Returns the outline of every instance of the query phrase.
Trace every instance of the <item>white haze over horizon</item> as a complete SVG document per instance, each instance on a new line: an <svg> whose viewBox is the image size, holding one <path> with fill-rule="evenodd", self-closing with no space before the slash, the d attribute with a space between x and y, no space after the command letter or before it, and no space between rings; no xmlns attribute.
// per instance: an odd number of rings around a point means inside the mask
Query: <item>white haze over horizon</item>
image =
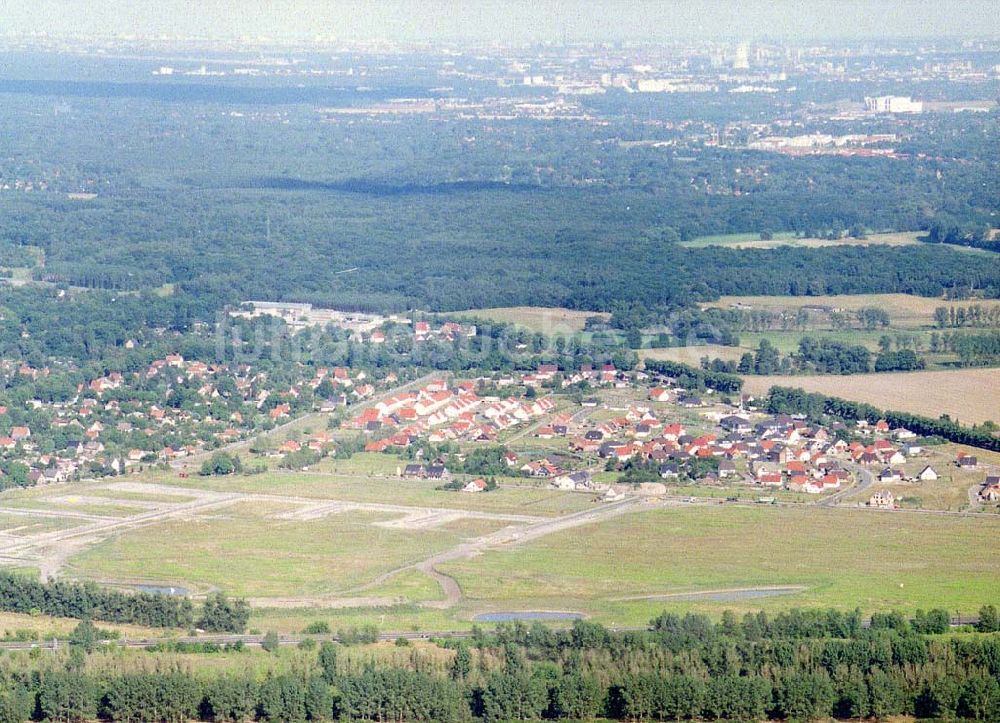
<svg viewBox="0 0 1000 723"><path fill-rule="evenodd" d="M767 39L801 41L826 38L839 40L920 37L1000 38L1000 3L996 0L533 0L0 0L0 34L104 35L239 38L422 41L466 40L499 42L706 39Z"/></svg>

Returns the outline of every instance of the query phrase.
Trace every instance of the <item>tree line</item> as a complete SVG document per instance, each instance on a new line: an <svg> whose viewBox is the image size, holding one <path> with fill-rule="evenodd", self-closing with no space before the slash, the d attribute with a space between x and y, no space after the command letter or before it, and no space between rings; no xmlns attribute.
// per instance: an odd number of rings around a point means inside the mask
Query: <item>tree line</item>
<svg viewBox="0 0 1000 723"><path fill-rule="evenodd" d="M941 329L967 327L995 327L1000 326L1000 305L983 306L982 304L973 304L968 306L950 307L942 306L936 307L934 313L934 321L936 326Z"/></svg>
<svg viewBox="0 0 1000 723"><path fill-rule="evenodd" d="M784 355L766 338L761 340L756 351L743 353L739 361L704 357L701 362L703 370L732 374L753 374L762 375L807 373L850 375L870 372L909 371L925 368L927 362L912 349L901 348L891 351L891 339L885 336L880 344L881 352L874 356L864 345L849 344L833 339L804 336L800 339L798 352Z"/></svg>

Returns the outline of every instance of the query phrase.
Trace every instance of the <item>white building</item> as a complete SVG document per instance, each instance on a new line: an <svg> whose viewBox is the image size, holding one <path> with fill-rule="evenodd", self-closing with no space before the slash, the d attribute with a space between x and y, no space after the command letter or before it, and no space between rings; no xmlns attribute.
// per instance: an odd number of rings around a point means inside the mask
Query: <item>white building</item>
<svg viewBox="0 0 1000 723"><path fill-rule="evenodd" d="M880 113L920 113L923 109L923 105L921 101L913 101L910 97L894 96L881 96L877 97L865 97L866 108L869 112Z"/></svg>

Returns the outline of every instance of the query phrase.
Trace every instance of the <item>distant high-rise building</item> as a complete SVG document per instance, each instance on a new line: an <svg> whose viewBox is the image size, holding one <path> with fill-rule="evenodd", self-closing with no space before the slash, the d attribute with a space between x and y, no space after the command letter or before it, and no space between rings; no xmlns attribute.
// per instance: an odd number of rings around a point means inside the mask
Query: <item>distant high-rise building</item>
<svg viewBox="0 0 1000 723"><path fill-rule="evenodd" d="M749 49L747 44L743 43L737 46L736 52L733 64L733 68L737 70L744 70L749 69Z"/></svg>

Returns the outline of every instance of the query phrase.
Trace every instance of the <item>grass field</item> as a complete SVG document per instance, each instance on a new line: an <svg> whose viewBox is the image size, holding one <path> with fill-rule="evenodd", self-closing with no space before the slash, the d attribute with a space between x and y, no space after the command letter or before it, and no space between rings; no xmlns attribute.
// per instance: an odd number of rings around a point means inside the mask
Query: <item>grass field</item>
<svg viewBox="0 0 1000 723"><path fill-rule="evenodd" d="M1000 520L993 518L947 518L928 515L863 511L764 507L702 506L659 510L617 518L588 529L584 540L578 531L557 534L515 549L491 552L475 560L449 563L441 568L456 578L473 605L496 610L537 609L579 610L607 623L641 624L665 607L708 611L774 609L813 605L861 608L866 611L894 608L909 610L939 606L969 612L1000 597L1000 581L991 555L981 553L983 541L1000 536ZM708 590L805 585L801 593L776 597L718 602L624 600L620 598Z"/></svg>
<svg viewBox="0 0 1000 723"><path fill-rule="evenodd" d="M986 421L1000 421L1000 369L964 369L958 370L871 374L844 376L821 375L811 376L745 376L744 390L755 395L765 394L772 385L788 386L872 404L884 409L903 411L935 417L947 413L954 419L964 423L980 423Z"/></svg>
<svg viewBox="0 0 1000 723"><path fill-rule="evenodd" d="M835 240L812 238L796 238L792 232L775 233L772 239L761 241L759 233L745 233L699 237L679 244L686 247L699 248L710 246L720 246L728 248L741 249L753 248L760 249L770 249L786 246L801 248L818 248L849 245L856 246L883 245L898 246L922 243L917 240L918 232L909 232L870 234L865 240L848 237Z"/></svg>
<svg viewBox="0 0 1000 723"><path fill-rule="evenodd" d="M70 528L78 524L78 521L64 518L31 516L16 514L0 513L0 533L5 533L19 535L30 535Z"/></svg>
<svg viewBox="0 0 1000 723"><path fill-rule="evenodd" d="M280 520L273 513L283 511L252 504L233 505L221 513L197 516L186 520L169 520L155 526L133 530L98 544L70 560L66 570L66 576L125 582L138 581L166 582L201 590L219 587L237 595L253 597L294 597L337 593L370 581L378 574L420 559L469 537L484 534L503 526L495 521L463 520L432 529L398 529L375 525L398 516L356 510L312 520Z"/></svg>
<svg viewBox="0 0 1000 723"><path fill-rule="evenodd" d="M585 321L590 316L609 318L609 314L598 312L582 311L559 308L535 307L503 307L501 308L479 309L450 313L449 315L465 315L504 323L508 323L548 334L561 334L568 335L583 330Z"/></svg>
<svg viewBox="0 0 1000 723"><path fill-rule="evenodd" d="M36 639L44 639L58 636L64 638L81 622L76 619L4 612L0 612L0 636L11 638L18 637ZM101 622L98 627L105 630L115 630L130 637L156 637L164 634L165 630L156 628L146 628L141 626L116 624Z"/></svg>
<svg viewBox="0 0 1000 723"><path fill-rule="evenodd" d="M113 489L99 489L88 489L86 493L88 497L99 497L110 498L116 500L155 503L163 503L178 504L192 501L195 498L189 495L160 494L135 492Z"/></svg>

